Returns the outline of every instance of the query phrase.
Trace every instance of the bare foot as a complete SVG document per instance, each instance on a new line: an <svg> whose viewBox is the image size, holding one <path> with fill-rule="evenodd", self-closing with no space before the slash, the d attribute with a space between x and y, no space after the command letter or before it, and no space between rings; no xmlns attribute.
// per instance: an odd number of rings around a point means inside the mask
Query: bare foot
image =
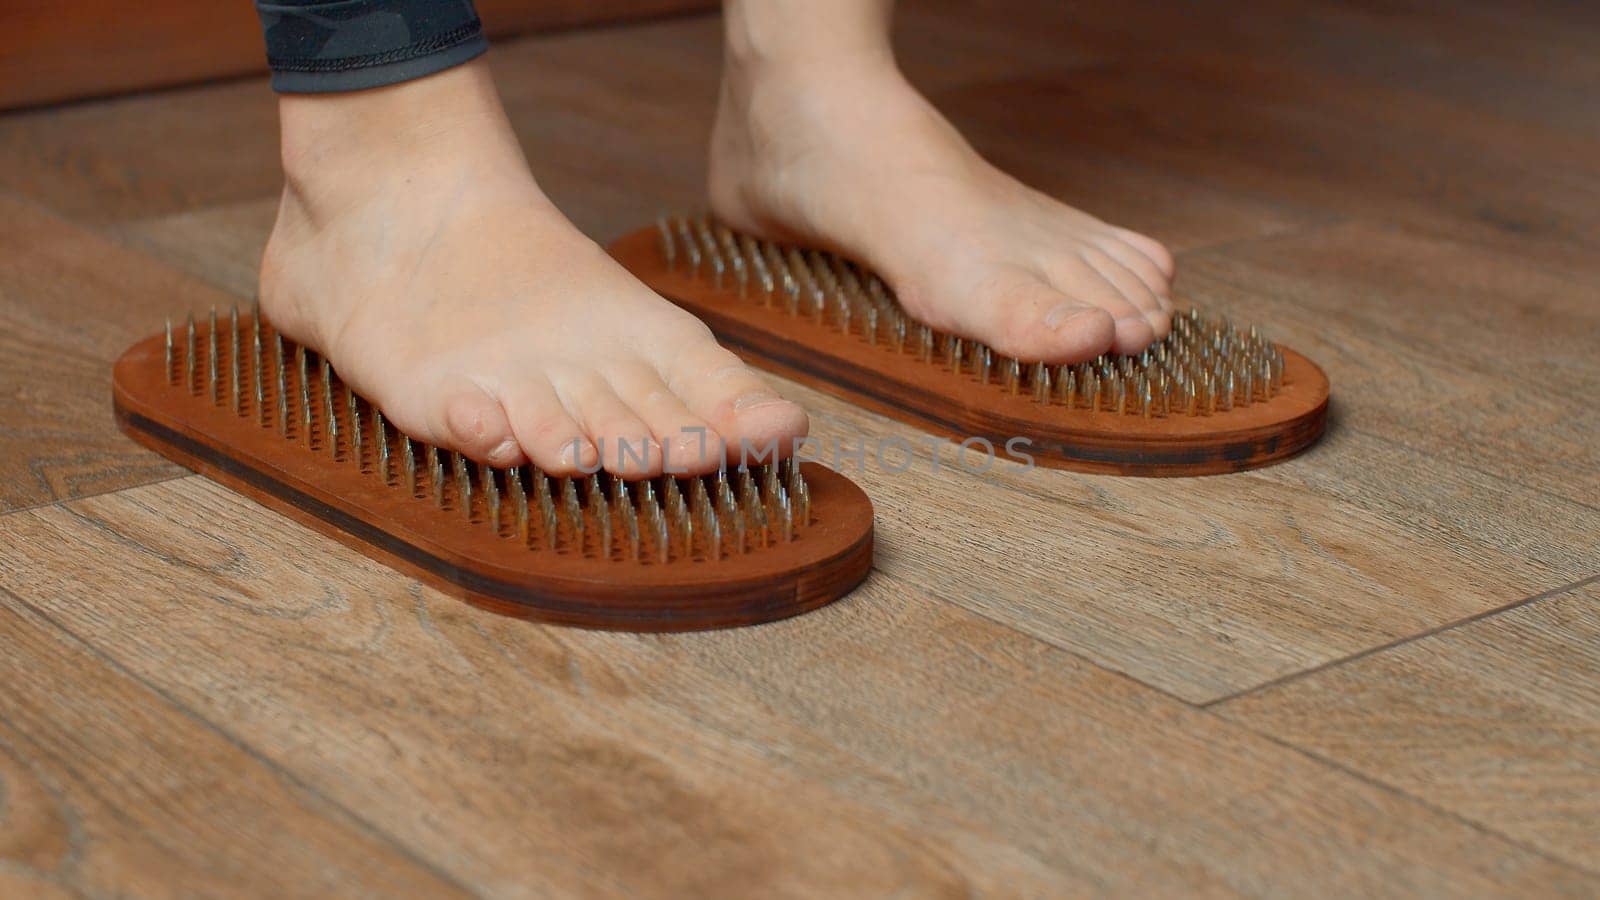
<svg viewBox="0 0 1600 900"><path fill-rule="evenodd" d="M885 278L909 312L921 321L1027 361L1077 362L1108 351L1134 354L1170 330L1172 256L1158 241L1112 226L1024 185L983 160L948 122L902 77L886 47L852 45L876 24L820 35L812 46L804 46L804 21L756 21L778 5L732 4L729 49L711 154L710 185L712 211L731 226L772 240L801 241L861 260ZM826 10L815 10L808 21L826 23Z"/></svg>
<svg viewBox="0 0 1600 900"><path fill-rule="evenodd" d="M563 217L539 191L506 119L482 61L393 87L340 95L286 96L281 101L286 188L261 269L260 300L266 316L287 335L325 354L350 386L377 404L397 427L418 438L500 466L530 461L557 475L603 467L622 474L655 475L664 468L705 473L720 464L719 437L737 452L740 442L787 444L806 432L807 417L716 343L707 328L636 281Z"/></svg>

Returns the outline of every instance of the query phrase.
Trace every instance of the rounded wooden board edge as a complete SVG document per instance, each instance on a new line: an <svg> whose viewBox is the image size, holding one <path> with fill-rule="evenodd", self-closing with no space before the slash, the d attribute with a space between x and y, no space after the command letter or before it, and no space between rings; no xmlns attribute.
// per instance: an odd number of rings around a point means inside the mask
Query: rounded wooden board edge
<svg viewBox="0 0 1600 900"><path fill-rule="evenodd" d="M328 493L258 459L256 464L222 446L204 429L187 424L151 396L151 365L160 366L160 335L137 342L114 364L112 400L117 425L135 442L389 566L412 575L450 595L493 612L536 621L595 629L646 632L706 630L754 624L791 617L839 600L869 575L872 563L874 534L872 504L860 487L841 474L814 463L802 463L816 499L827 504L847 534L834 536L835 553L770 572L765 578L720 582L715 577L671 585L668 603L641 603L638 594L649 586L639 582L610 586L590 580L557 584L535 572L521 582L475 577L471 558L439 554L436 547L420 547Z"/></svg>
<svg viewBox="0 0 1600 900"><path fill-rule="evenodd" d="M626 234L607 247L613 257L656 291L703 320L724 345L752 364L953 441L982 438L1001 448L1012 437L1028 438L1031 464L1086 473L1144 477L1180 477L1234 473L1277 463L1311 448L1325 431L1330 392L1326 374L1312 360L1281 344L1292 383L1279 397L1230 412L1227 428L1208 427L1215 417L1166 417L1156 420L1103 412L1078 414L1073 424L1042 422L1031 399L987 393L974 381L957 387L958 397L931 375L945 370L903 357L885 356L857 340L832 353L829 345L840 340L838 332L804 318L783 318L789 335L764 327L762 309L683 272L668 270L658 248L656 228L646 227Z"/></svg>

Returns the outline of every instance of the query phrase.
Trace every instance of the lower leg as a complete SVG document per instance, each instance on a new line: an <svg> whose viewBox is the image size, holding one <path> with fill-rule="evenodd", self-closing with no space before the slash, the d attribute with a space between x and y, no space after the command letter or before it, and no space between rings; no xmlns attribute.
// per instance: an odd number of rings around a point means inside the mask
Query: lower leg
<svg viewBox="0 0 1600 900"><path fill-rule="evenodd" d="M910 313L936 327L987 343L1013 356L1059 362L1088 358L1110 349L1133 353L1167 332L1172 258L1158 242L1104 222L1027 187L986 162L902 76L893 58L889 33L892 0L725 0L727 38L724 77L711 153L711 198L714 211L731 225L769 238L806 241L863 260L886 278Z"/></svg>
<svg viewBox="0 0 1600 900"><path fill-rule="evenodd" d="M725 0L725 35L729 63L744 65L800 65L809 62L825 66L847 60L852 64L868 62L894 66L889 33L895 0Z"/></svg>

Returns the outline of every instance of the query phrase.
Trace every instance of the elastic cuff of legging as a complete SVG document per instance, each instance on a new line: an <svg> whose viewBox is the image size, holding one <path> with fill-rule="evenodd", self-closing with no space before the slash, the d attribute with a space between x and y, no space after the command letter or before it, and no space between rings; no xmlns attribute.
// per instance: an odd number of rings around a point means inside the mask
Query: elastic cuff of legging
<svg viewBox="0 0 1600 900"><path fill-rule="evenodd" d="M424 77L469 61L483 54L489 47L481 28L475 35L449 47L393 62L368 63L349 68L310 68L303 70L279 67L275 62L271 80L272 89L280 93L322 93L355 91L386 86Z"/></svg>
<svg viewBox="0 0 1600 900"><path fill-rule="evenodd" d="M487 45L472 0L255 0L262 26L274 89L286 92L329 92L363 90L417 78L463 63L483 53Z"/></svg>

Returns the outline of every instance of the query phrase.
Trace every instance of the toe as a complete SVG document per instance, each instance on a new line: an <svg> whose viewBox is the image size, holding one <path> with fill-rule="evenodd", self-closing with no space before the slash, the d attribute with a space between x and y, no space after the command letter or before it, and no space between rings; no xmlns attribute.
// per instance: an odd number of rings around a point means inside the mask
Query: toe
<svg viewBox="0 0 1600 900"><path fill-rule="evenodd" d="M729 391L728 396L733 397L731 421L724 427L723 434L732 435L727 441L729 455L734 461L751 463L766 462L794 455L798 452L798 444L809 432L809 418L804 409L797 404L775 395L770 396L741 386ZM744 381L742 376L729 376L728 381ZM746 369L744 375L759 383L753 374Z"/></svg>
<svg viewBox="0 0 1600 900"><path fill-rule="evenodd" d="M1115 336L1109 348L1118 353L1136 353L1144 349L1154 338L1154 329L1144 310L1128 297L1090 262L1090 255L1076 254L1052 261L1046 268L1052 287L1082 303L1103 309L1114 321ZM1110 260L1101 253L1098 259Z"/></svg>
<svg viewBox="0 0 1600 900"><path fill-rule="evenodd" d="M1076 362L1091 359L1105 352L1114 342L1117 326L1109 313L1103 309L1081 303L1061 295L1066 302L1057 306L1045 319L1045 324L1050 328L1057 351L1053 356L1041 356L1046 362L1059 363Z"/></svg>
<svg viewBox="0 0 1600 900"><path fill-rule="evenodd" d="M1153 335L1152 341L1159 341L1165 338L1170 334L1172 327L1172 315L1169 306L1152 312L1147 313L1146 317L1152 329Z"/></svg>
<svg viewBox="0 0 1600 900"><path fill-rule="evenodd" d="M1171 284L1168 277L1149 257L1129 243L1109 233L1098 240L1097 246L1137 277L1157 300L1163 310L1170 311L1172 307L1171 296Z"/></svg>
<svg viewBox="0 0 1600 900"><path fill-rule="evenodd" d="M594 373L586 373L564 382L559 380L555 386L566 410L581 427L598 452L600 466L611 473L631 478L652 477L661 473L661 450L650 428L616 392L605 379Z"/></svg>
<svg viewBox="0 0 1600 900"><path fill-rule="evenodd" d="M1023 360L1065 363L1091 359L1107 350L1112 345L1114 328L1112 315L1105 309L1063 292L1040 278L1015 274L979 292L968 307L968 320L962 323L966 332L980 337L1001 353Z"/></svg>
<svg viewBox="0 0 1600 900"><path fill-rule="evenodd" d="M1135 273L1107 253L1093 248L1084 251L1084 259L1127 300L1137 308L1150 326L1154 338L1164 337L1170 327L1170 319L1161 301Z"/></svg>
<svg viewBox="0 0 1600 900"><path fill-rule="evenodd" d="M1111 350L1116 354L1137 355L1150 346L1157 338L1155 328L1150 321L1142 317L1121 319L1116 322L1116 331Z"/></svg>
<svg viewBox="0 0 1600 900"><path fill-rule="evenodd" d="M477 385L463 382L442 393L445 399L437 414L430 430L440 443L465 455L474 460L503 466L521 463L523 455L501 402Z"/></svg>
<svg viewBox="0 0 1600 900"><path fill-rule="evenodd" d="M1159 310L1161 305L1156 295L1135 273L1109 254L1095 247L1087 247L1082 252L1082 259L1131 304L1143 313Z"/></svg>
<svg viewBox="0 0 1600 900"><path fill-rule="evenodd" d="M1116 236L1146 257L1166 278L1169 283L1175 277L1175 259L1163 244L1142 234L1123 228L1114 228L1113 231Z"/></svg>
<svg viewBox="0 0 1600 900"><path fill-rule="evenodd" d="M553 475L570 476L598 470L599 452L566 409L547 379L535 375L523 381L515 388L508 391L506 405L513 431L522 450L533 464Z"/></svg>
<svg viewBox="0 0 1600 900"><path fill-rule="evenodd" d="M795 442L806 435L809 425L808 417L800 406L783 398L733 354L715 343L708 335L706 340L685 348L657 370L670 391L680 398L689 411L707 423L724 440L726 452L731 459L763 457L775 450L780 457L792 454Z"/></svg>
<svg viewBox="0 0 1600 900"><path fill-rule="evenodd" d="M704 419L694 414L680 397L673 392L655 370L643 364L618 367L607 376L615 392L650 430L661 450L663 472L675 474L705 474L715 471L726 457L722 436Z"/></svg>

